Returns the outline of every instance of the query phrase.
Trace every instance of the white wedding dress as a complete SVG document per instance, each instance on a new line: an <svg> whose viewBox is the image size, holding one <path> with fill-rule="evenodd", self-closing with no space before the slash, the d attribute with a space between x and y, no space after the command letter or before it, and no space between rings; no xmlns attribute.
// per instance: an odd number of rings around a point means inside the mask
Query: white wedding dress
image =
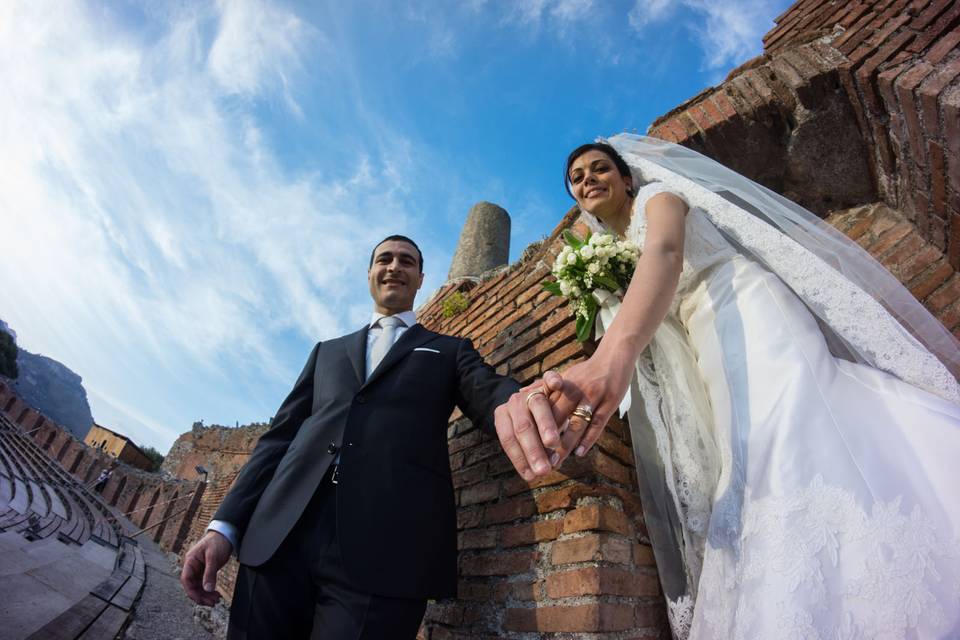
<svg viewBox="0 0 960 640"><path fill-rule="evenodd" d="M897 326L881 306L780 233L737 221L748 213L730 201L662 167L625 153L626 161L650 183L639 189L627 238L643 249L646 226L644 207L650 196L667 189L688 201L683 270L672 308L640 362L623 409L628 409L645 511L676 638L708 639L789 639L960 638L960 387L939 361ZM869 366L834 357L828 344L828 335L851 336L883 366ZM763 236L736 239L786 265L775 274L752 257L747 257L717 229L732 229ZM613 319L620 302L611 296L604 301L598 320L598 335ZM810 313L805 300L821 300L827 323Z"/></svg>

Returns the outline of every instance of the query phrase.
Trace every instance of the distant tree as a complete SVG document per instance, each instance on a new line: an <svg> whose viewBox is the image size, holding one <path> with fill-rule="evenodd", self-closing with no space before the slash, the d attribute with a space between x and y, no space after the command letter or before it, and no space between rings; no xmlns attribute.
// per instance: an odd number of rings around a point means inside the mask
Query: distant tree
<svg viewBox="0 0 960 640"><path fill-rule="evenodd" d="M147 446L142 448L143 453L152 461L153 465L151 471L158 471L160 468L164 460L164 456L154 448L149 446Z"/></svg>
<svg viewBox="0 0 960 640"><path fill-rule="evenodd" d="M5 331L0 330L0 374L9 378L14 379L18 378L17 359L18 349L13 337Z"/></svg>

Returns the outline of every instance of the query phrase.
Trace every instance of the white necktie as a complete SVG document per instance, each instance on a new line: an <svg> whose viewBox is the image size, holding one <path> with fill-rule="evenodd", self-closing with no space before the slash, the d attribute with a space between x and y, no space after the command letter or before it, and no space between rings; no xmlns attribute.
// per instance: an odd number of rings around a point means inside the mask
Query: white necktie
<svg viewBox="0 0 960 640"><path fill-rule="evenodd" d="M380 319L378 323L381 328L380 334L372 346L372 350L370 362L370 367L367 373L367 378L375 370L393 345L395 340L396 329L403 324L402 320L395 316L387 316Z"/></svg>

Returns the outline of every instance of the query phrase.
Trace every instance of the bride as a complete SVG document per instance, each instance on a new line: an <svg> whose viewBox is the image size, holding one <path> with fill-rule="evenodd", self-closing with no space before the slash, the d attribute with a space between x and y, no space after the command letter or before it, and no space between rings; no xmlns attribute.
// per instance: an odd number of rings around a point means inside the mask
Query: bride
<svg viewBox="0 0 960 640"><path fill-rule="evenodd" d="M672 630L678 638L960 638L960 386L951 371L960 371L960 350L952 336L867 254L810 213L693 151L651 138L619 134L605 143L584 144L569 155L566 171L567 188L594 229L615 232L643 249L626 295L604 301L598 320L599 347L590 358L563 371L564 396L556 400L557 412L573 413L555 464L572 450L584 456L616 408L628 412L646 521L668 603Z"/></svg>

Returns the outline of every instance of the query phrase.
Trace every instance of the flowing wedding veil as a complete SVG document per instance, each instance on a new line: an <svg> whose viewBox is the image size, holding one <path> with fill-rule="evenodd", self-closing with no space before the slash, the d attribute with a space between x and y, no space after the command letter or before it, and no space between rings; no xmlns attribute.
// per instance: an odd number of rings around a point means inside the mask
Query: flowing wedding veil
<svg viewBox="0 0 960 640"><path fill-rule="evenodd" d="M835 356L879 368L942 397L960 403L960 343L896 279L856 243L802 207L691 149L654 138L620 133L607 140L643 180L643 162L649 162L682 177L738 206L746 214L718 216L715 212L705 212L720 232L740 251L778 275L796 293L820 323Z"/></svg>
<svg viewBox="0 0 960 640"><path fill-rule="evenodd" d="M833 355L884 370L913 385L959 404L960 344L899 282L858 245L808 211L695 151L651 137L622 134L607 139L632 169L636 188L668 172L687 180L691 190L704 189L732 205L703 211L712 224L738 251L778 275L816 317ZM711 503L714 489L725 473L712 430L711 410L696 373L679 363L696 361L689 351L685 330L675 316L669 314L638 361L632 389L621 405L621 413L628 411L645 520L676 637L685 639L692 621L706 537L739 530L738 512ZM616 300L602 301L597 324L598 339L611 322ZM728 514L730 522L715 518L716 531L706 531L713 510ZM584 220L596 230L604 229L600 222L584 210Z"/></svg>

